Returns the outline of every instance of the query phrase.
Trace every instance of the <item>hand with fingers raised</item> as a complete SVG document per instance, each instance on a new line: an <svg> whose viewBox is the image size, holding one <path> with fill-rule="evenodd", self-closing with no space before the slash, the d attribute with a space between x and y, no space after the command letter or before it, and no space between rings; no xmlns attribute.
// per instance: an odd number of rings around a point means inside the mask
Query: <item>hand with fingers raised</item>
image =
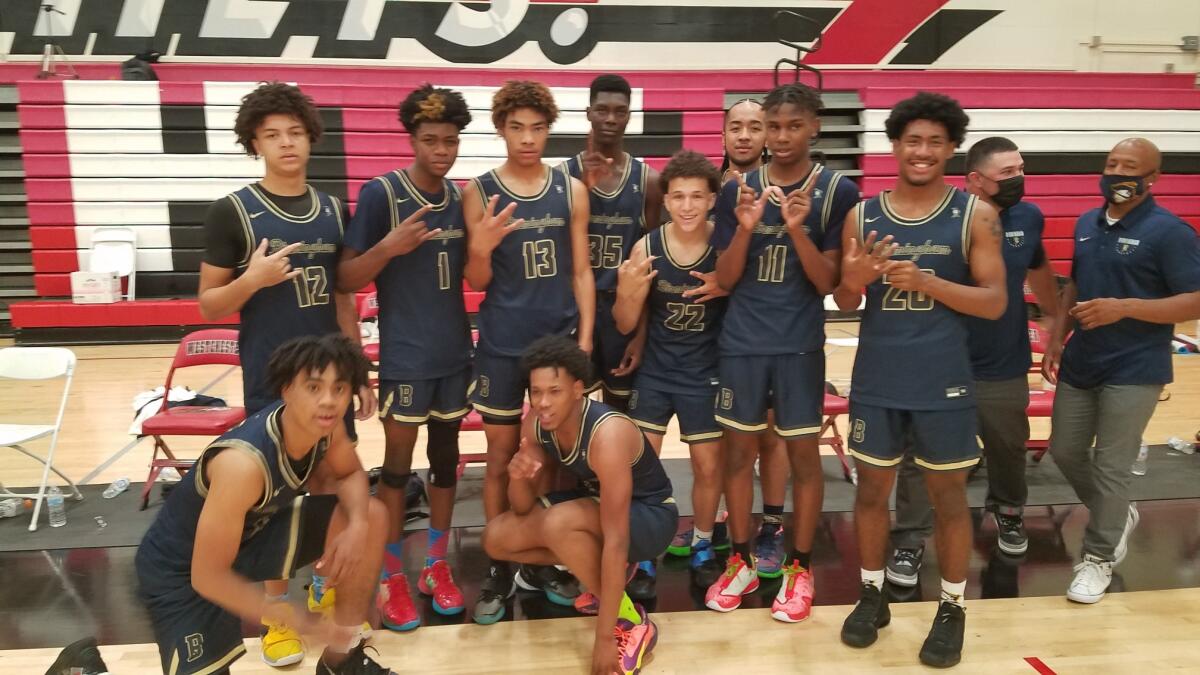
<svg viewBox="0 0 1200 675"><path fill-rule="evenodd" d="M428 205L424 205L392 229L391 229L381 242L390 257L394 257L408 254L425 242L441 233L442 229L438 228L430 230L422 219L432 208Z"/></svg>
<svg viewBox="0 0 1200 675"><path fill-rule="evenodd" d="M293 270L288 256L303 246L305 242L297 242L284 246L273 253L268 254L269 241L265 237L252 253L246 270L242 276L257 289L273 286L292 279L302 274L302 270Z"/></svg>
<svg viewBox="0 0 1200 675"><path fill-rule="evenodd" d="M752 234L756 226L761 223L767 200L773 195L782 196L782 191L776 186L770 186L760 195L756 194L753 188L747 185L744 174L740 172L735 172L738 185L738 196L735 208L735 215L738 222L739 228Z"/></svg>
<svg viewBox="0 0 1200 675"><path fill-rule="evenodd" d="M612 173L613 160L594 149L593 132L588 133L585 151L581 158L581 170L584 183L589 190L593 189L601 182L609 177Z"/></svg>
<svg viewBox="0 0 1200 675"><path fill-rule="evenodd" d="M888 235L877 242L878 232L871 230L861 245L857 238L851 238L849 246L843 256L842 275L846 285L856 288L863 288L878 279L883 273L888 260L897 247L892 236Z"/></svg>
<svg viewBox="0 0 1200 675"><path fill-rule="evenodd" d="M813 179L807 188L794 190L783 199L781 207L782 214L787 228L790 232L802 231L806 219L811 212L812 204L812 195L817 181Z"/></svg>
<svg viewBox="0 0 1200 675"><path fill-rule="evenodd" d="M658 256L647 256L644 260L635 263L632 259L625 260L618 268L617 294L620 301L632 302L639 305L644 303L649 294L651 281L657 274L657 270L653 270L653 262Z"/></svg>
<svg viewBox="0 0 1200 675"><path fill-rule="evenodd" d="M468 223L468 235L472 246L489 252L494 250L506 236L517 229L520 225L524 223L524 219L510 220L517 207L517 203L513 202L497 213L496 208L499 198L496 194L487 201L482 217L474 223Z"/></svg>

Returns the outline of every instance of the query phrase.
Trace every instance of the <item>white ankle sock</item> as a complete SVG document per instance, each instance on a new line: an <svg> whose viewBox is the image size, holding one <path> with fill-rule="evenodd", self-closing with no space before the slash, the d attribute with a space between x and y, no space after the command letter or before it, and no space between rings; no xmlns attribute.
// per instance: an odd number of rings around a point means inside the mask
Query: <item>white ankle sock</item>
<svg viewBox="0 0 1200 675"><path fill-rule="evenodd" d="M870 584L876 588L882 590L885 578L885 573L883 569L873 571L860 568L860 574L862 582L865 583Z"/></svg>
<svg viewBox="0 0 1200 675"><path fill-rule="evenodd" d="M941 601L955 604L961 607L965 607L965 591L966 581L955 583L949 582L943 578L941 581Z"/></svg>
<svg viewBox="0 0 1200 675"><path fill-rule="evenodd" d="M702 531L698 529L693 529L693 535L691 545L694 546L702 540L712 540L712 531Z"/></svg>

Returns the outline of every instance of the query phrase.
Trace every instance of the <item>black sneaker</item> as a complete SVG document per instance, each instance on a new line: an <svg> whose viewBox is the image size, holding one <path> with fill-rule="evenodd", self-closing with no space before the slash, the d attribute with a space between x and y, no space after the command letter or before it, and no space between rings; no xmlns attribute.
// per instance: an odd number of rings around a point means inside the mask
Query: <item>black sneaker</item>
<svg viewBox="0 0 1200 675"><path fill-rule="evenodd" d="M919 571L923 561L924 546L916 548L895 548L886 567L886 578L890 583L907 588L917 586L919 579Z"/></svg>
<svg viewBox="0 0 1200 675"><path fill-rule="evenodd" d="M700 546L694 547L689 565L692 575L693 582L697 587L707 590L720 576L724 571L724 567L712 551L711 543L702 541Z"/></svg>
<svg viewBox="0 0 1200 675"><path fill-rule="evenodd" d="M637 565L633 576L626 584L626 593L632 600L645 602L656 597L656 570L654 561L643 561Z"/></svg>
<svg viewBox="0 0 1200 675"><path fill-rule="evenodd" d="M712 541L713 549L722 551L731 549L731 541L728 534L727 524L723 521L714 523Z"/></svg>
<svg viewBox="0 0 1200 675"><path fill-rule="evenodd" d="M473 617L475 622L486 625L496 623L504 617L506 610L505 606L506 602L515 592L515 587L511 570L507 563L493 561L488 570L488 575L481 584L479 597L474 608Z"/></svg>
<svg viewBox="0 0 1200 675"><path fill-rule="evenodd" d="M514 578L517 587L524 590L538 592L544 592L548 600L553 603L562 606L573 607L575 600L580 594L580 585L577 579L571 574L554 566L532 565L522 564Z"/></svg>
<svg viewBox="0 0 1200 675"><path fill-rule="evenodd" d="M366 646L361 643L348 653L346 659L336 667L331 667L325 664L322 660L318 659L316 670L316 675L395 675L394 671L377 663L365 652Z"/></svg>
<svg viewBox="0 0 1200 675"><path fill-rule="evenodd" d="M887 626L890 622L890 612L887 600L880 589L869 583L862 583L860 599L853 610L844 622L841 633L842 642L855 648L863 648L871 645L877 640L879 628Z"/></svg>
<svg viewBox="0 0 1200 675"><path fill-rule="evenodd" d="M1028 539L1023 524L1023 518L1019 515L1009 515L994 513L998 531L998 546L1003 553L1016 556L1023 555L1028 550Z"/></svg>
<svg viewBox="0 0 1200 675"><path fill-rule="evenodd" d="M109 671L102 658L97 646L97 640L93 637L87 637L79 640L63 648L54 662L46 672L46 675L101 675Z"/></svg>
<svg viewBox="0 0 1200 675"><path fill-rule="evenodd" d="M957 604L943 601L939 605L933 624L919 654L920 662L931 667L946 668L959 664L964 639L965 623L965 609Z"/></svg>

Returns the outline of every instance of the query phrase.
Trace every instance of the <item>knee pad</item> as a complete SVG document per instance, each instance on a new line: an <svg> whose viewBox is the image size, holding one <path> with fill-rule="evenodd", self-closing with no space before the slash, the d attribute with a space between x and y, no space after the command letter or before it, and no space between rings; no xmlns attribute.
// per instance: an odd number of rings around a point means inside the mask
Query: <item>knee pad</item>
<svg viewBox="0 0 1200 675"><path fill-rule="evenodd" d="M427 427L427 456L430 464L428 474L430 485L440 488L451 488L457 484L457 471L460 455L458 440L461 421L447 422L429 420Z"/></svg>
<svg viewBox="0 0 1200 675"><path fill-rule="evenodd" d="M380 474L380 481L385 485L390 488L402 490L406 488L411 472L400 473L391 471L383 467Z"/></svg>

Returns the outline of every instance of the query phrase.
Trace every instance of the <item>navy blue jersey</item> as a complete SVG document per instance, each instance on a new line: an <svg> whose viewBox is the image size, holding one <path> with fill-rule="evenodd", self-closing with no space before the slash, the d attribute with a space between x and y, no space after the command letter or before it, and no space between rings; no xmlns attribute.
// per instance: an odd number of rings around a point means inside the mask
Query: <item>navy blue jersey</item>
<svg viewBox="0 0 1200 675"><path fill-rule="evenodd" d="M744 273L731 294L719 342L721 355L764 355L804 353L824 349L824 300L806 276L783 219L779 200L772 196L765 205L762 221L751 236ZM846 215L859 199L856 187L841 175L815 163L811 172L799 183L783 187L785 195L796 189L805 189L815 180L811 210L805 221L807 234L821 252L841 249L841 232ZM715 208L716 220L713 243L721 250L727 248L738 226L735 213L739 184L730 180L722 189ZM771 186L767 166L747 174L746 183L758 193Z"/></svg>
<svg viewBox="0 0 1200 675"><path fill-rule="evenodd" d="M141 542L142 555L152 556L164 573L188 571L191 567L197 526L209 488L206 465L217 453L234 451L243 452L251 456L260 470L264 485L262 494L246 515L241 538L243 543L259 532L274 515L291 505L296 496L304 492L306 483L322 460L329 440L324 438L299 461L290 461L284 449L281 417L284 406L282 401L276 401L221 436L206 447L194 466L171 492Z"/></svg>
<svg viewBox="0 0 1200 675"><path fill-rule="evenodd" d="M1153 197L1149 197L1114 224L1107 223L1105 208L1093 209L1080 216L1074 229L1074 253L1071 275L1076 285L1078 302L1102 298L1160 299L1200 290L1200 238L1186 222L1157 204ZM1167 384L1173 380L1172 358L1169 346L1175 325L1148 322L1127 318L1107 325L1089 329L1076 328L1064 348L1059 376L1062 381L1077 388L1091 388L1102 385Z"/></svg>
<svg viewBox="0 0 1200 675"><path fill-rule="evenodd" d="M484 205L494 195L498 195L497 212L514 202L518 205L512 217L526 221L517 230L505 236L492 254L492 278L477 317L480 351L502 356L519 356L531 342L545 335L566 335L575 329L578 316L573 287L571 234L572 200L571 179L562 168L547 169L547 181L539 195L519 196L505 186L494 170L473 180Z"/></svg>
<svg viewBox="0 0 1200 675"><path fill-rule="evenodd" d="M579 479L582 487L593 495L598 496L601 488L598 478L590 466L589 446L597 428L610 418L624 418L633 426L633 421L607 404L585 398L582 403L583 407L580 427L574 448L563 450L552 432L541 429L540 422L535 419L535 434L544 452L554 458ZM672 498L672 486L658 457L644 435L640 433L641 445L631 465L632 477L632 499L658 504L663 503Z"/></svg>
<svg viewBox="0 0 1200 675"><path fill-rule="evenodd" d="M1006 273L1007 304L1004 314L996 321L965 315L969 334L969 350L975 379L987 381L1007 380L1025 376L1031 364L1031 349L1028 330L1028 316L1025 304L1024 283L1028 270L1041 266L1045 260L1042 238L1044 219L1039 207L1029 202L1021 202L999 213L1004 233L1002 251Z"/></svg>
<svg viewBox="0 0 1200 675"><path fill-rule="evenodd" d="M304 244L289 256L292 268L303 272L293 279L256 291L241 309L239 339L245 405L249 411L256 411L279 397L276 392L269 391L266 381L267 362L274 350L289 339L300 336L325 334L339 331L335 298L337 265L343 236L342 206L338 198L307 188L313 206L304 216L293 216L280 209L253 184L229 195L241 221L247 242L247 253L235 272L239 276L246 271L251 256L263 238L269 240L267 255L272 254L288 245L299 242Z"/></svg>
<svg viewBox="0 0 1200 675"><path fill-rule="evenodd" d="M853 371L851 396L855 401L880 407L917 410L953 409L973 406L973 378L967 344L967 327L962 315L925 294L895 289L887 283L886 275L868 285L858 348ZM970 223L978 198L949 186L942 201L929 215L916 219L900 218L888 205L888 191L863 203L858 213L856 237L863 242L864 231L877 230L880 239L891 234L898 245L892 260L912 260L923 270L952 283L971 284L968 261L971 232Z"/></svg>
<svg viewBox="0 0 1200 675"><path fill-rule="evenodd" d="M411 252L391 259L375 279L379 309L380 345L380 378L387 380L419 380L436 379L461 371L469 364L471 348L470 329L463 299L463 271L465 264L465 225L460 191L452 181L444 179L440 194L427 194L417 188L404 171L392 171L363 185L355 213L347 230L345 246L360 252L368 250L424 205L433 207L423 218L428 230L441 229L440 233Z"/></svg>
<svg viewBox="0 0 1200 675"><path fill-rule="evenodd" d="M648 171L644 163L626 154L625 169L615 189L609 192L594 188L590 189L589 247L590 263L593 270L596 291L611 291L617 288L617 268L624 261L646 228L645 212L646 183ZM582 158L582 153L568 159L565 164L567 172L576 179L583 180Z"/></svg>
<svg viewBox="0 0 1200 675"><path fill-rule="evenodd" d="M656 256L651 268L658 272L652 281L647 303L649 314L645 352L636 376L639 383L646 381L652 388L669 392L687 394L715 393L719 358L717 343L727 298L718 298L700 304L693 298L683 297L682 293L702 285L701 280L691 276L691 272L709 273L715 271L717 255L711 246L695 261L680 260L671 254L669 231L675 227L669 223L645 235L647 256Z"/></svg>

